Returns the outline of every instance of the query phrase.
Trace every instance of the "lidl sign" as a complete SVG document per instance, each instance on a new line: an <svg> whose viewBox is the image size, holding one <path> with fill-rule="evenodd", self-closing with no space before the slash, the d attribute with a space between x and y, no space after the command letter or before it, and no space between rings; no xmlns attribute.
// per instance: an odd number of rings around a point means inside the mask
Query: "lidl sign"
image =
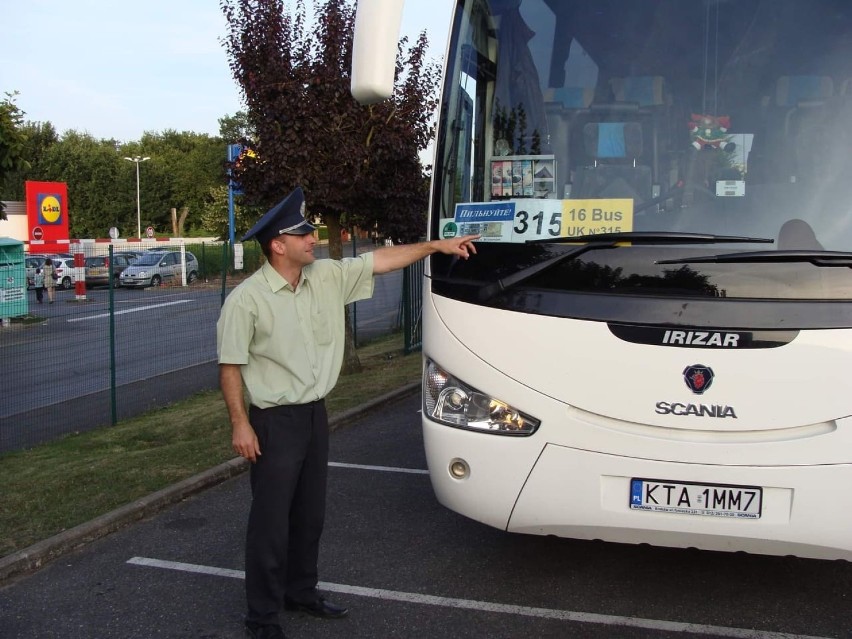
<svg viewBox="0 0 852 639"><path fill-rule="evenodd" d="M37 206L39 223L44 225L59 224L62 220L62 207L61 203L63 198L61 194L55 194L39 193L37 196Z"/></svg>
<svg viewBox="0 0 852 639"><path fill-rule="evenodd" d="M58 252L67 251L69 242L69 231L67 189L66 183L56 182L45 182L27 181L25 184L30 250Z"/></svg>

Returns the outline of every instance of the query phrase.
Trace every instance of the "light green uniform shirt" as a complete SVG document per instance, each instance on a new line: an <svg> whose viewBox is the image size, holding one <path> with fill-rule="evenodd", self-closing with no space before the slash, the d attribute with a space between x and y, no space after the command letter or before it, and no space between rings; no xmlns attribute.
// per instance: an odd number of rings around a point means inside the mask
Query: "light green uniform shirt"
<svg viewBox="0 0 852 639"><path fill-rule="evenodd" d="M360 256L341 260L320 259L304 267L296 290L267 263L232 291L225 300L217 325L217 349L219 364L241 364L241 374L252 404L261 408L306 403L323 398L335 387L343 360L345 332L345 304L373 296L373 254L366 253Z"/></svg>

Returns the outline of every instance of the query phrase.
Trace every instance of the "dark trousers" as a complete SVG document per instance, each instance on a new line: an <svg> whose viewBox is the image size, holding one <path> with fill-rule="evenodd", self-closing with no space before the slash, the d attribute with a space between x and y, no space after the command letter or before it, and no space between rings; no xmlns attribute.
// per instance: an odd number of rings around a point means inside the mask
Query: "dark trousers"
<svg viewBox="0 0 852 639"><path fill-rule="evenodd" d="M250 470L252 500L247 531L245 569L248 612L246 621L263 624L276 623L285 595L298 601L309 602L316 597L318 550L324 523L327 475L329 433L326 409L323 400L307 404L261 409L251 405L249 413L250 421L258 436L261 454Z"/></svg>
<svg viewBox="0 0 852 639"><path fill-rule="evenodd" d="M37 302L41 303L43 300L44 287L36 287L35 289Z"/></svg>

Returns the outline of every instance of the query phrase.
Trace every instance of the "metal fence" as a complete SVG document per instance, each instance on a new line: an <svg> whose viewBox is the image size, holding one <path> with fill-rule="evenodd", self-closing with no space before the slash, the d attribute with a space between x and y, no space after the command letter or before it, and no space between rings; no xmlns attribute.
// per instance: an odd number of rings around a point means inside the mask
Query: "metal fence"
<svg viewBox="0 0 852 639"><path fill-rule="evenodd" d="M70 266L64 261L51 304L46 291L40 304L35 288L27 288L29 311L0 329L0 373L3 383L0 405L0 452L26 448L68 434L105 426L218 386L215 327L222 302L229 291L262 263L260 252L255 242L244 246L243 269L235 272L227 246L220 243L187 243L182 246L156 247L177 254L177 264L160 264L141 246L83 243L72 248L89 260L90 268ZM373 298L349 306L359 344L400 329L404 311L402 271L377 276ZM93 280L106 257L115 270L120 253L139 249L151 264L140 267L138 261L124 272L108 274L106 282ZM89 273L88 287L77 282L79 275ZM319 245L316 250L317 257L327 256L327 246ZM372 249L367 243L352 252ZM34 260L29 260L31 273L35 268ZM109 276L117 285L109 287Z"/></svg>
<svg viewBox="0 0 852 639"><path fill-rule="evenodd" d="M422 293L425 261L420 261L405 268L403 272L402 311L402 323L405 353L410 353L422 349Z"/></svg>

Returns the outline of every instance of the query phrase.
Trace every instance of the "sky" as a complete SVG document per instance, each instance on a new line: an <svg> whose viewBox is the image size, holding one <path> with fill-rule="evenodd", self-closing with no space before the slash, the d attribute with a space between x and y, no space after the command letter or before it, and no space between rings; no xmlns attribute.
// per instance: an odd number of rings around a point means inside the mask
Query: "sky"
<svg viewBox="0 0 852 639"><path fill-rule="evenodd" d="M113 139L122 142L139 140L145 131L159 132L169 129L219 135L218 119L242 109L240 92L230 73L226 52L220 41L226 34L226 22L216 0L0 0L3 34L0 49L0 97L18 90L15 102L29 121L50 121L60 134L70 129L88 133L99 139ZM413 39L425 28L430 40L430 57L439 58L444 55L452 5L451 0L408 0L403 11L401 34ZM308 14L312 13L313 2L307 0Z"/></svg>

